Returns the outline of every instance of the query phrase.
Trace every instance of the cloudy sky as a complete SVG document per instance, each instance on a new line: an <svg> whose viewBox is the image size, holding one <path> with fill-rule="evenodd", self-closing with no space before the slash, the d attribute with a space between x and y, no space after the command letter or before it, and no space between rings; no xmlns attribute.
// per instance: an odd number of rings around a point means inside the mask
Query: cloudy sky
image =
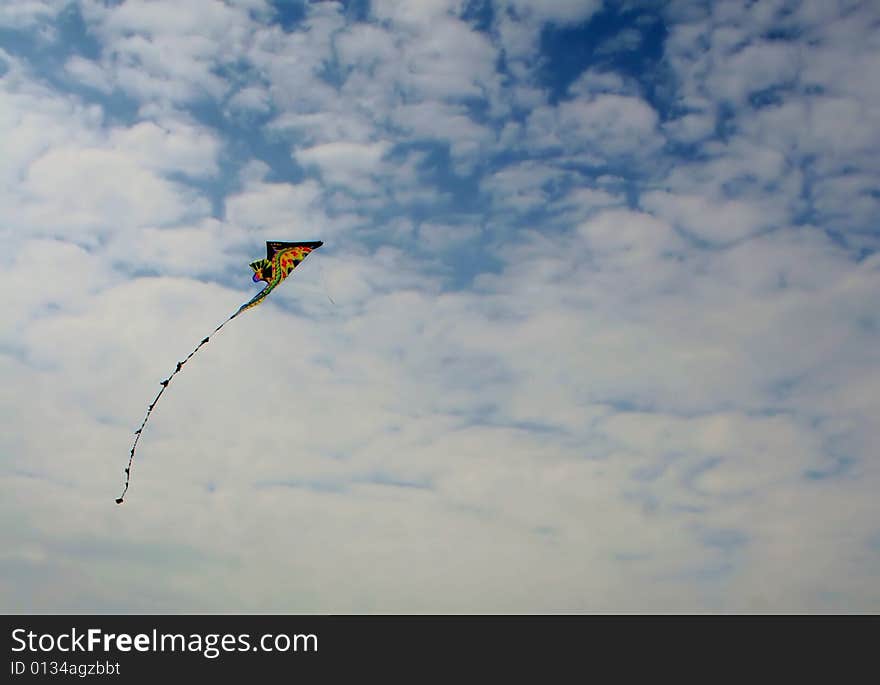
<svg viewBox="0 0 880 685"><path fill-rule="evenodd" d="M0 609L9 612L481 612L880 611L880 327L880 79L880 8L872 1L451 0L326 2L30 0L0 4L0 275L5 305L0 328ZM256 292L247 263L265 254L265 240L326 241L268 301L225 327L173 381L142 436L125 505L115 506L134 431L163 379L200 339Z"/></svg>

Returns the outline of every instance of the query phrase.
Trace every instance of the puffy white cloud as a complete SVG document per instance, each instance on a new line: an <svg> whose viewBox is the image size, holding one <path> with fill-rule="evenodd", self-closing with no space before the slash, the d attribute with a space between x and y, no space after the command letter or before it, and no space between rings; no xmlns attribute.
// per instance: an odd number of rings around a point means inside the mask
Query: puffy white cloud
<svg viewBox="0 0 880 685"><path fill-rule="evenodd" d="M57 16L65 7L68 3L64 0L25 0L0 6L0 26L16 29L26 29L31 28Z"/></svg>
<svg viewBox="0 0 880 685"><path fill-rule="evenodd" d="M393 111L393 124L404 134L404 140L421 141L442 141L447 143L456 169L460 173L466 174L479 160L482 152L491 146L495 136L488 127L474 121L467 113L464 107L427 101L422 103L402 105Z"/></svg>
<svg viewBox="0 0 880 685"><path fill-rule="evenodd" d="M483 181L483 188L492 195L499 211L517 211L522 212L546 206L550 200L548 188L563 181L566 175L565 171L553 166L534 161L528 161L500 169Z"/></svg>
<svg viewBox="0 0 880 685"><path fill-rule="evenodd" d="M161 125L151 121L144 121L130 127L113 129L109 136L109 145L146 168L165 173L180 173L196 177L209 176L217 173L217 162L221 143L214 133L186 122L169 120L161 122Z"/></svg>
<svg viewBox="0 0 880 685"><path fill-rule="evenodd" d="M310 226L315 224L312 212L319 211L315 204L319 194L319 189L313 181L306 181L300 184L278 183L269 183L256 181L249 184L240 192L228 198L226 202L226 215L231 222L269 233L285 232L290 225Z"/></svg>
<svg viewBox="0 0 880 685"><path fill-rule="evenodd" d="M339 184L360 193L369 194L375 191L374 175L381 170L383 157L389 149L389 144L385 141L367 144L338 141L298 150L294 153L297 160L303 166L317 166L325 182L334 185Z"/></svg>
<svg viewBox="0 0 880 685"><path fill-rule="evenodd" d="M860 190L843 190L843 186L854 188L851 179L841 180L842 174L877 173L875 143L870 122L877 118L880 91L860 75L869 72L877 57L876 42L870 29L876 14L868 4L855 3L845 9L836 6L818 7L822 3L801 2L789 7L770 2L752 7L730 3L713 5L711 12L678 13L686 21L672 26L665 53L677 79L681 106L692 113L666 125L666 130L677 139L690 143L706 137L722 105L728 107L724 128L738 143L773 151L786 160L785 178L778 181L776 191L786 196L793 214L812 212L837 230L852 231L854 243L867 240L863 237L876 205L873 196Z"/></svg>
<svg viewBox="0 0 880 685"><path fill-rule="evenodd" d="M0 126L3 130L3 154L7 162L0 192L9 221L10 239L16 232L31 231L39 235L73 239L89 245L120 231L154 225L170 225L208 214L211 207L197 191L168 177L176 173L205 178L216 173L220 144L216 136L198 125L181 119L144 121L130 127L108 127L104 110L99 105L86 105L71 96L66 96L32 80L29 70L16 62L0 80L3 105Z"/></svg>
<svg viewBox="0 0 880 685"><path fill-rule="evenodd" d="M667 136L674 140L686 143L692 143L708 137L715 131L715 116L704 112L692 112L664 123L663 129Z"/></svg>
<svg viewBox="0 0 880 685"><path fill-rule="evenodd" d="M26 199L18 213L24 223L54 236L75 235L79 232L102 234L125 227L175 223L187 217L208 212L205 201L142 168L129 156L105 149L93 148L59 147L41 156L30 165L20 188Z"/></svg>
<svg viewBox="0 0 880 685"><path fill-rule="evenodd" d="M643 207L665 218L699 239L715 243L729 243L771 227L777 218L745 202L731 200L711 201L704 197L692 195L675 195L670 193L653 191L643 194L640 201Z"/></svg>
<svg viewBox="0 0 880 685"><path fill-rule="evenodd" d="M438 224L426 222L419 225L419 237L431 250L438 249L467 249L479 239L480 233L480 227L473 224Z"/></svg>
<svg viewBox="0 0 880 685"><path fill-rule="evenodd" d="M228 101L228 106L234 110L240 110L259 113L264 113L270 110L271 104L270 97L266 88L259 86L248 86L235 93Z"/></svg>
<svg viewBox="0 0 880 685"><path fill-rule="evenodd" d="M92 60L86 59L78 55L73 55L66 63L64 69L72 78L82 84L100 91L104 93L108 93L114 89L111 75L108 71Z"/></svg>
<svg viewBox="0 0 880 685"><path fill-rule="evenodd" d="M264 3L258 3L253 7L214 0L198 0L180 7L168 1L146 2L140 0L114 5L85 0L80 8L91 29L102 42L101 62L106 72L112 74L112 83L138 99L183 103L204 97L219 98L229 90L229 85L217 72L221 65L233 64L248 50L253 30L252 16L269 11ZM74 62L83 74L83 62ZM174 16L174 21L168 21L168 16Z"/></svg>
<svg viewBox="0 0 880 685"><path fill-rule="evenodd" d="M609 158L622 155L649 154L663 144L657 132L657 115L650 105L639 98L614 94L600 94L593 97L579 97L566 101L555 107L544 106L535 110L528 117L528 145L535 148L554 148L574 152L590 152Z"/></svg>

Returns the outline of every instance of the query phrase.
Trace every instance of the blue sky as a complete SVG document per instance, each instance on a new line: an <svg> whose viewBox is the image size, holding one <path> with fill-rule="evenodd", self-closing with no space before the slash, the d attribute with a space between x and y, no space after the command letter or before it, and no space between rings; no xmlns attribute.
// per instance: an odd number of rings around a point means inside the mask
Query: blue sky
<svg viewBox="0 0 880 685"><path fill-rule="evenodd" d="M876 611L880 606L880 474L878 470L880 130L880 13L872 2L603 2L599 0L367 2L62 2L35 0L0 6L0 280L8 298L0 338L4 391L0 396L0 608L7 611L487 612L656 611ZM126 504L114 506L133 432L162 380L201 338L256 291L247 266L272 239L325 242L266 303L225 327L173 383L143 434Z"/></svg>

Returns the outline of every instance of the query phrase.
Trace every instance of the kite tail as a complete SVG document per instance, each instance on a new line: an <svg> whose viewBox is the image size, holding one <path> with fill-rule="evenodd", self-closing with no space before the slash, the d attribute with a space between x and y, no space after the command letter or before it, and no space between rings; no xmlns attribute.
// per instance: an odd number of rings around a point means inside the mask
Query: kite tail
<svg viewBox="0 0 880 685"><path fill-rule="evenodd" d="M178 362L175 369L167 379L163 380L160 384L162 388L148 408L142 423L137 431L135 431L135 437L130 452L128 464L124 471L125 477L123 493L114 501L118 504L122 504L130 484L130 475L133 461L138 443L142 433L153 410L172 379L195 354L202 346L209 342L210 336L215 334L245 309L245 305L240 308L217 327L210 335L205 337L189 354L184 360Z"/></svg>

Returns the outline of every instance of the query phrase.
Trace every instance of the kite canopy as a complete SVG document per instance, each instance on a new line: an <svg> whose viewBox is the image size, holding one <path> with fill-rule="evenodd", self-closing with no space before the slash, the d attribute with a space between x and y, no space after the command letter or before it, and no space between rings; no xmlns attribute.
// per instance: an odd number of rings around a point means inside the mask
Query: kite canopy
<svg viewBox="0 0 880 685"><path fill-rule="evenodd" d="M288 267L287 274L305 258L309 252L323 245L323 241L301 242L287 242L267 241L267 258L252 262L250 266L255 272L253 278L254 282L264 281L270 284L274 273L273 263L276 253L283 252L282 263Z"/></svg>
<svg viewBox="0 0 880 685"><path fill-rule="evenodd" d="M250 301L241 307L240 311L257 305L307 257L309 253L323 245L323 241L299 242L289 242L267 241L267 258L252 262L250 266L254 271L253 282L265 281L268 285Z"/></svg>
<svg viewBox="0 0 880 685"><path fill-rule="evenodd" d="M277 285L281 283L312 251L322 246L323 241L294 242L267 241L267 258L252 262L250 266L254 271L253 282L265 281L267 285L249 301L244 304L234 313L216 328L211 335L218 332L223 326L244 311L260 304ZM203 339L183 361L179 361L171 375L160 383L162 387L154 400L149 406L141 426L135 433L135 438L131 448L128 464L125 470L125 482L122 494L115 500L117 504L121 504L129 487L131 469L137 445L153 409L173 378L198 350L210 340L210 335Z"/></svg>

